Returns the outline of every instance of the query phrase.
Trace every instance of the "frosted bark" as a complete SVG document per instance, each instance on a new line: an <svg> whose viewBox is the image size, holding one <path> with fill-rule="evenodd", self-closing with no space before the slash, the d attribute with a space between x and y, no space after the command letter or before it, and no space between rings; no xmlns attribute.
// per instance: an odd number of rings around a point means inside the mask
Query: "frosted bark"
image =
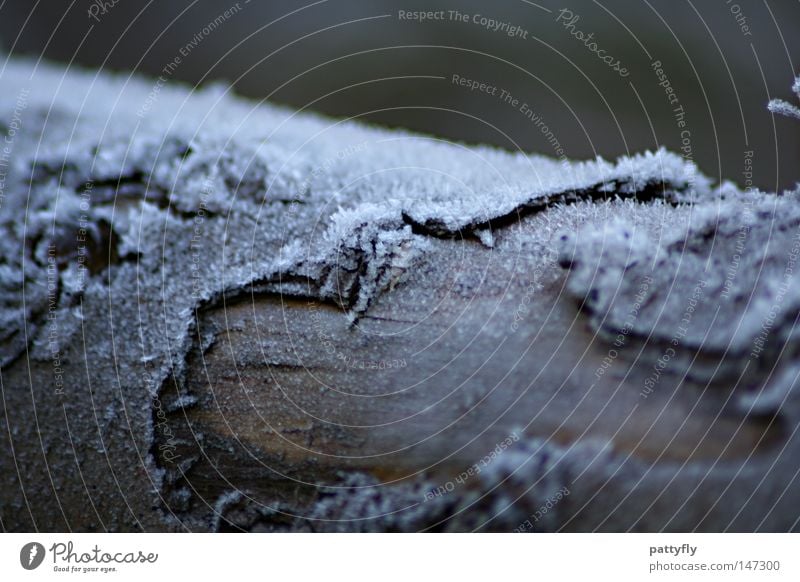
<svg viewBox="0 0 800 582"><path fill-rule="evenodd" d="M0 203L0 354L4 414L0 417L1 515L5 530L386 530L796 529L798 440L794 325L800 304L791 253L800 221L795 192L782 197L714 186L688 161L665 150L608 161L571 162L460 144L301 113L235 98L226 87L157 87L149 81L12 60L1 71L0 121L7 143Z"/></svg>

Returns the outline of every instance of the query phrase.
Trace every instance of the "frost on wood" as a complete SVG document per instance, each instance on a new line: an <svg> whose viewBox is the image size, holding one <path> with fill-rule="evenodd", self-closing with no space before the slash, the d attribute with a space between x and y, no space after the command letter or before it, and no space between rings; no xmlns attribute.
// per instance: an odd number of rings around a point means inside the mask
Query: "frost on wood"
<svg viewBox="0 0 800 582"><path fill-rule="evenodd" d="M760 499L760 465L723 464L703 483L693 477L709 467L626 463L625 446L607 426L577 443L530 434L454 494L424 503L424 493L454 478L426 460L444 446L424 414L445 400L440 423L455 422L483 403L512 401L517 385L527 400L491 412L521 427L553 401L552 392L528 392L523 383L536 376L559 339L547 337L552 324L571 334L577 309L558 306L564 275L557 263L570 267L565 289L589 312L588 323L610 339L623 328L631 343L652 337L642 361L651 362L671 342L697 278L706 277L689 329L680 338L681 358L704 352L743 354L781 288L781 255L797 230L795 196L744 195L728 185L718 190L689 162L664 150L610 161L564 162L325 119L235 98L221 85L195 91L163 86L156 105L140 118L151 82L10 60L0 72L6 97L0 104L0 120L13 147L0 200L0 219L7 234L0 241L0 356L9 436L1 450L3 489L0 500L4 527L12 529L358 529L375 530L515 528L564 486L590 506L562 504L535 529L615 527L603 518L617 506L634 505L625 514L639 516L650 503L650 529L697 523L697 514L676 525L655 494L669 486L685 497L709 494L737 478L732 497ZM744 413L774 414L792 392L789 364L765 386L753 382L734 399ZM383 444L401 451L417 433L431 436L409 457L422 467L402 482L364 465L367 452ZM784 358L777 345L790 339L798 303L792 286L774 317L779 332L749 373ZM255 464L240 491L203 449L234 447L220 435L241 429L231 440L246 450L235 461ZM262 428L219 422L203 406L229 413L242 403L262 420L289 419L297 425ZM491 449L508 434L492 424L483 438L458 434L458 462ZM229 357L238 365L216 369L235 390L198 394L207 360ZM511 359L473 369L456 357L470 349L491 355L500 343L519 352ZM275 374L295 380L299 370L314 377L335 372L331 386L272 390ZM556 370L546 384L569 395L552 406L574 406L589 383L582 377L565 381ZM399 358L391 350L412 345L420 337L413 366L376 373ZM437 381L430 390L400 394L404 381L423 371ZM653 279L634 321L629 321L630 306L642 278ZM704 500L715 529L735 517ZM416 420L409 434L392 433L395 412ZM333 426L322 418L329 408L343 414L370 413ZM351 461L352 469L331 470L325 446ZM736 245L747 207L754 215L744 250ZM345 344L357 350L359 361L332 366ZM247 299L259 304L236 321L227 310ZM175 433L177 416L184 416L205 429ZM539 302L549 297L560 310L555 324ZM320 321L337 329L329 355ZM724 288L729 295L716 312L707 305ZM287 435L300 435L303 447L285 448ZM265 334L235 338L252 323ZM260 446L276 464L254 463ZM631 391L620 405L635 408L639 393ZM298 403L316 415L297 422ZM518 374L515 385L501 372L507 364ZM604 482L613 484L613 493L596 498ZM529 353L525 346L541 337L542 347ZM781 515L767 527L787 528ZM359 397L345 401L346 383ZM711 365L690 367L700 377ZM284 336L292 328L303 341Z"/></svg>
<svg viewBox="0 0 800 582"><path fill-rule="evenodd" d="M32 62L11 62L2 73L7 94L26 93L25 117L14 143L13 172L8 179L1 219L15 236L3 241L5 298L3 362L9 363L26 348L22 335L35 340L47 307L46 270L59 271L56 300L65 303L55 316L68 318L84 288L111 256L124 265L170 269L193 277L168 277L158 296L168 308L162 325L181 335L191 309L229 289L238 289L254 281L299 275L316 289L309 293L363 311L396 269L405 269L422 242L413 243L412 229L444 236L468 236L480 227L491 228L492 222L556 203L607 195L660 197L677 201L708 195L708 182L687 162L665 151L619 160L615 165L601 160L566 165L544 157L513 155L486 148L470 149L417 136L382 131L344 122L336 123L263 105L256 107L228 96L221 86L189 94L181 88L160 92L158 110L141 119L134 114L150 89L145 81L72 73L61 79L61 72L40 66L31 79ZM144 340L148 357L159 352L165 368L176 365L157 346L163 340L157 332ZM187 266L186 251L199 247L203 260ZM4 119L13 118L15 102L5 100ZM14 290L27 289L24 312ZM80 277L69 273L77 264L84 267ZM27 195L9 195L13 188Z"/></svg>
<svg viewBox="0 0 800 582"><path fill-rule="evenodd" d="M782 115L795 118L800 119L800 110L798 107L780 99L773 99L768 104L769 111ZM800 77L796 78L792 89L796 96L800 99Z"/></svg>
<svg viewBox="0 0 800 582"><path fill-rule="evenodd" d="M724 376L756 387L759 378L768 378L768 383L755 394L745 393L739 401L746 413L800 415L792 391L798 373L792 361L797 357L796 319L800 310L800 270L797 262L800 257L800 206L797 191L779 197L755 193L743 194L731 191L722 204L713 203L697 204L690 211L671 213L670 224L653 224L641 216L597 224L587 221L577 233L565 233L560 237L562 263L571 269L568 288L590 314L590 322L610 339L622 332L630 343L647 337L650 347L639 355L656 365L668 348L670 357L685 361L681 368L707 381Z"/></svg>

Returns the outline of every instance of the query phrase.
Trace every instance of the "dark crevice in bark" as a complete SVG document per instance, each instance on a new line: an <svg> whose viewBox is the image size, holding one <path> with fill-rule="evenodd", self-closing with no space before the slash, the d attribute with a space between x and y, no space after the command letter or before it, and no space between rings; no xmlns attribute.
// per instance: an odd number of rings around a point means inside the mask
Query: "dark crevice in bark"
<svg viewBox="0 0 800 582"><path fill-rule="evenodd" d="M617 199L634 199L644 203L662 200L674 206L685 203L676 198L673 191L664 182L648 182L640 189L630 192L625 188L609 188L609 184L599 184L594 188L569 192L561 192L534 199L508 213L485 220L477 220L469 223L461 229L454 231L443 222L436 220L429 220L423 223L416 220L407 212L403 212L402 216L404 223L410 226L414 234L443 239L450 239L460 236L467 238L478 238L473 234L478 230L500 230L517 224L525 218L539 213L557 205L565 205L583 202L596 202Z"/></svg>

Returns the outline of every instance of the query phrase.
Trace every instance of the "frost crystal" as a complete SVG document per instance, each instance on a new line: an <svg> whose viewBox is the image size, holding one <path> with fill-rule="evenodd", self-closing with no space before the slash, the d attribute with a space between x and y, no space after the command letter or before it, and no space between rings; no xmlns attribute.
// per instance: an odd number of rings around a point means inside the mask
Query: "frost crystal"
<svg viewBox="0 0 800 582"><path fill-rule="evenodd" d="M768 104L768 108L770 112L794 118L800 119L800 108L797 107L783 100L777 99L773 99ZM800 97L800 76L795 79L792 89L796 96Z"/></svg>

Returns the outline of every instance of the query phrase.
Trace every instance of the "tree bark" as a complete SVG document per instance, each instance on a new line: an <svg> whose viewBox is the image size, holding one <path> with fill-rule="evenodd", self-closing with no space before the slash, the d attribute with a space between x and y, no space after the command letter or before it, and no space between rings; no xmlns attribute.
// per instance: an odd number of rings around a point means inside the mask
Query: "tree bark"
<svg viewBox="0 0 800 582"><path fill-rule="evenodd" d="M0 110L8 145L0 218L7 233L2 242L2 402L0 515L4 530L307 531L795 530L798 526L796 365L794 327L800 303L793 267L800 215L795 192L782 197L713 186L689 161L663 151L616 161L571 162L462 145L291 112L237 99L219 86L196 91L12 60L0 75L7 93Z"/></svg>

